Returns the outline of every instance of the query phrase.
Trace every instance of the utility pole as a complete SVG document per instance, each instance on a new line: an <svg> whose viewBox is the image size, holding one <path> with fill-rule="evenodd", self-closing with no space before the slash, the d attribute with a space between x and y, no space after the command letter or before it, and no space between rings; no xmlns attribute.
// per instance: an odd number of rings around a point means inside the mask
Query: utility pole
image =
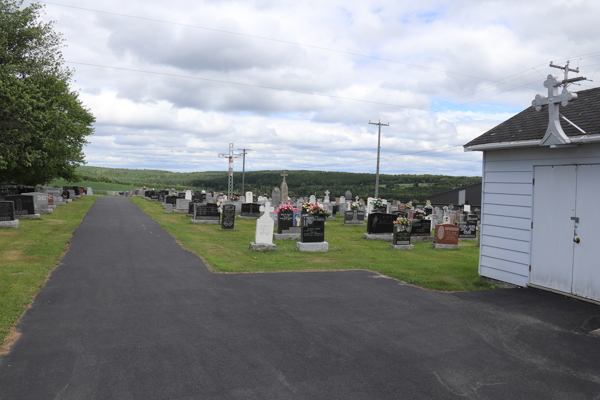
<svg viewBox="0 0 600 400"><path fill-rule="evenodd" d="M369 124L378 125L378 136L377 153L377 157L376 178L375 193L375 197L377 200L379 193L379 176L380 154L380 142L381 126L389 126L389 122L388 124L384 124L379 121L378 119L378 123L374 123L370 121L369 120Z"/></svg>
<svg viewBox="0 0 600 400"><path fill-rule="evenodd" d="M237 149L243 151L242 155L243 157L243 168L242 183L242 187L241 194L244 195L245 193L244 189L245 171L245 156L247 151L251 151L251 149Z"/></svg>
<svg viewBox="0 0 600 400"><path fill-rule="evenodd" d="M234 154L233 151L234 144L230 142L229 147L229 154L222 154L224 153L219 154L219 158L228 158L229 162L228 177L228 200L230 200L232 196L233 192L233 165L234 159L240 157L242 154Z"/></svg>

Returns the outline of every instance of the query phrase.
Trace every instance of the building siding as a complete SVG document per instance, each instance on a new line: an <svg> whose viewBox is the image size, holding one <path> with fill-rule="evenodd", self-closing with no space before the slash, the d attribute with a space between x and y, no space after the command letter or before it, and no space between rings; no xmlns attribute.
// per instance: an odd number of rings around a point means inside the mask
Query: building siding
<svg viewBox="0 0 600 400"><path fill-rule="evenodd" d="M533 178L535 166L550 165L600 164L600 144L590 144L573 148L555 149L544 147L486 151L483 160L483 181L480 264L479 269L480 275L526 287L529 283L529 266L531 262L531 251L533 207Z"/></svg>

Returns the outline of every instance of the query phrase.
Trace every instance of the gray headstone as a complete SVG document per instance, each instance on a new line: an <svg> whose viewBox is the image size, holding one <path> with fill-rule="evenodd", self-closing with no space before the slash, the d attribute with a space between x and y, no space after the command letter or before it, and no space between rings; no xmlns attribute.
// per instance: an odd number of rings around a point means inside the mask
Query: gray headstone
<svg viewBox="0 0 600 400"><path fill-rule="evenodd" d="M282 203L281 198L281 193L279 188L275 187L272 191L271 197L272 197L271 203L274 208L276 208Z"/></svg>

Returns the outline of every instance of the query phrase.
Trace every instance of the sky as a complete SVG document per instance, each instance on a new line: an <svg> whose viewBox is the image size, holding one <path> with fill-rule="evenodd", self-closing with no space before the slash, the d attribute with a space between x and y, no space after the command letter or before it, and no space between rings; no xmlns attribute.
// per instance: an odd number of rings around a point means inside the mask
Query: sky
<svg viewBox="0 0 600 400"><path fill-rule="evenodd" d="M378 126L368 122L381 122L381 145L380 173L481 176L481 152L464 152L463 145L531 105L536 94L546 94L542 83L550 73L561 77L562 71L549 67L549 62L581 68L578 75L592 79L569 87L573 92L600 85L600 1L512 0L387 1L343 0L314 1L264 0L254 1L150 0L62 0L45 3L44 21L54 21L54 30L63 34L66 46L62 49L66 65L74 70L73 88L96 118L95 129L84 149L87 165L118 168L157 169L180 172L228 170L228 160L218 155L229 153L230 142L236 155L246 148L245 170L312 170L374 173L376 169ZM234 161L235 174L242 171L242 157Z"/></svg>

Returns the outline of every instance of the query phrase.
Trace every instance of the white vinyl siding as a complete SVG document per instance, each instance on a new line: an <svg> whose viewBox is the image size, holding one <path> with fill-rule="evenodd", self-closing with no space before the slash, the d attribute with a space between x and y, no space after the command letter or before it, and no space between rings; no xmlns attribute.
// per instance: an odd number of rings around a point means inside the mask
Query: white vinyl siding
<svg viewBox="0 0 600 400"><path fill-rule="evenodd" d="M553 149L542 147L487 151L483 158L482 216L481 233L480 275L522 286L529 285L529 266L531 262L531 231L533 196L533 178L534 166L549 165L600 164L600 144L587 144L575 148Z"/></svg>

